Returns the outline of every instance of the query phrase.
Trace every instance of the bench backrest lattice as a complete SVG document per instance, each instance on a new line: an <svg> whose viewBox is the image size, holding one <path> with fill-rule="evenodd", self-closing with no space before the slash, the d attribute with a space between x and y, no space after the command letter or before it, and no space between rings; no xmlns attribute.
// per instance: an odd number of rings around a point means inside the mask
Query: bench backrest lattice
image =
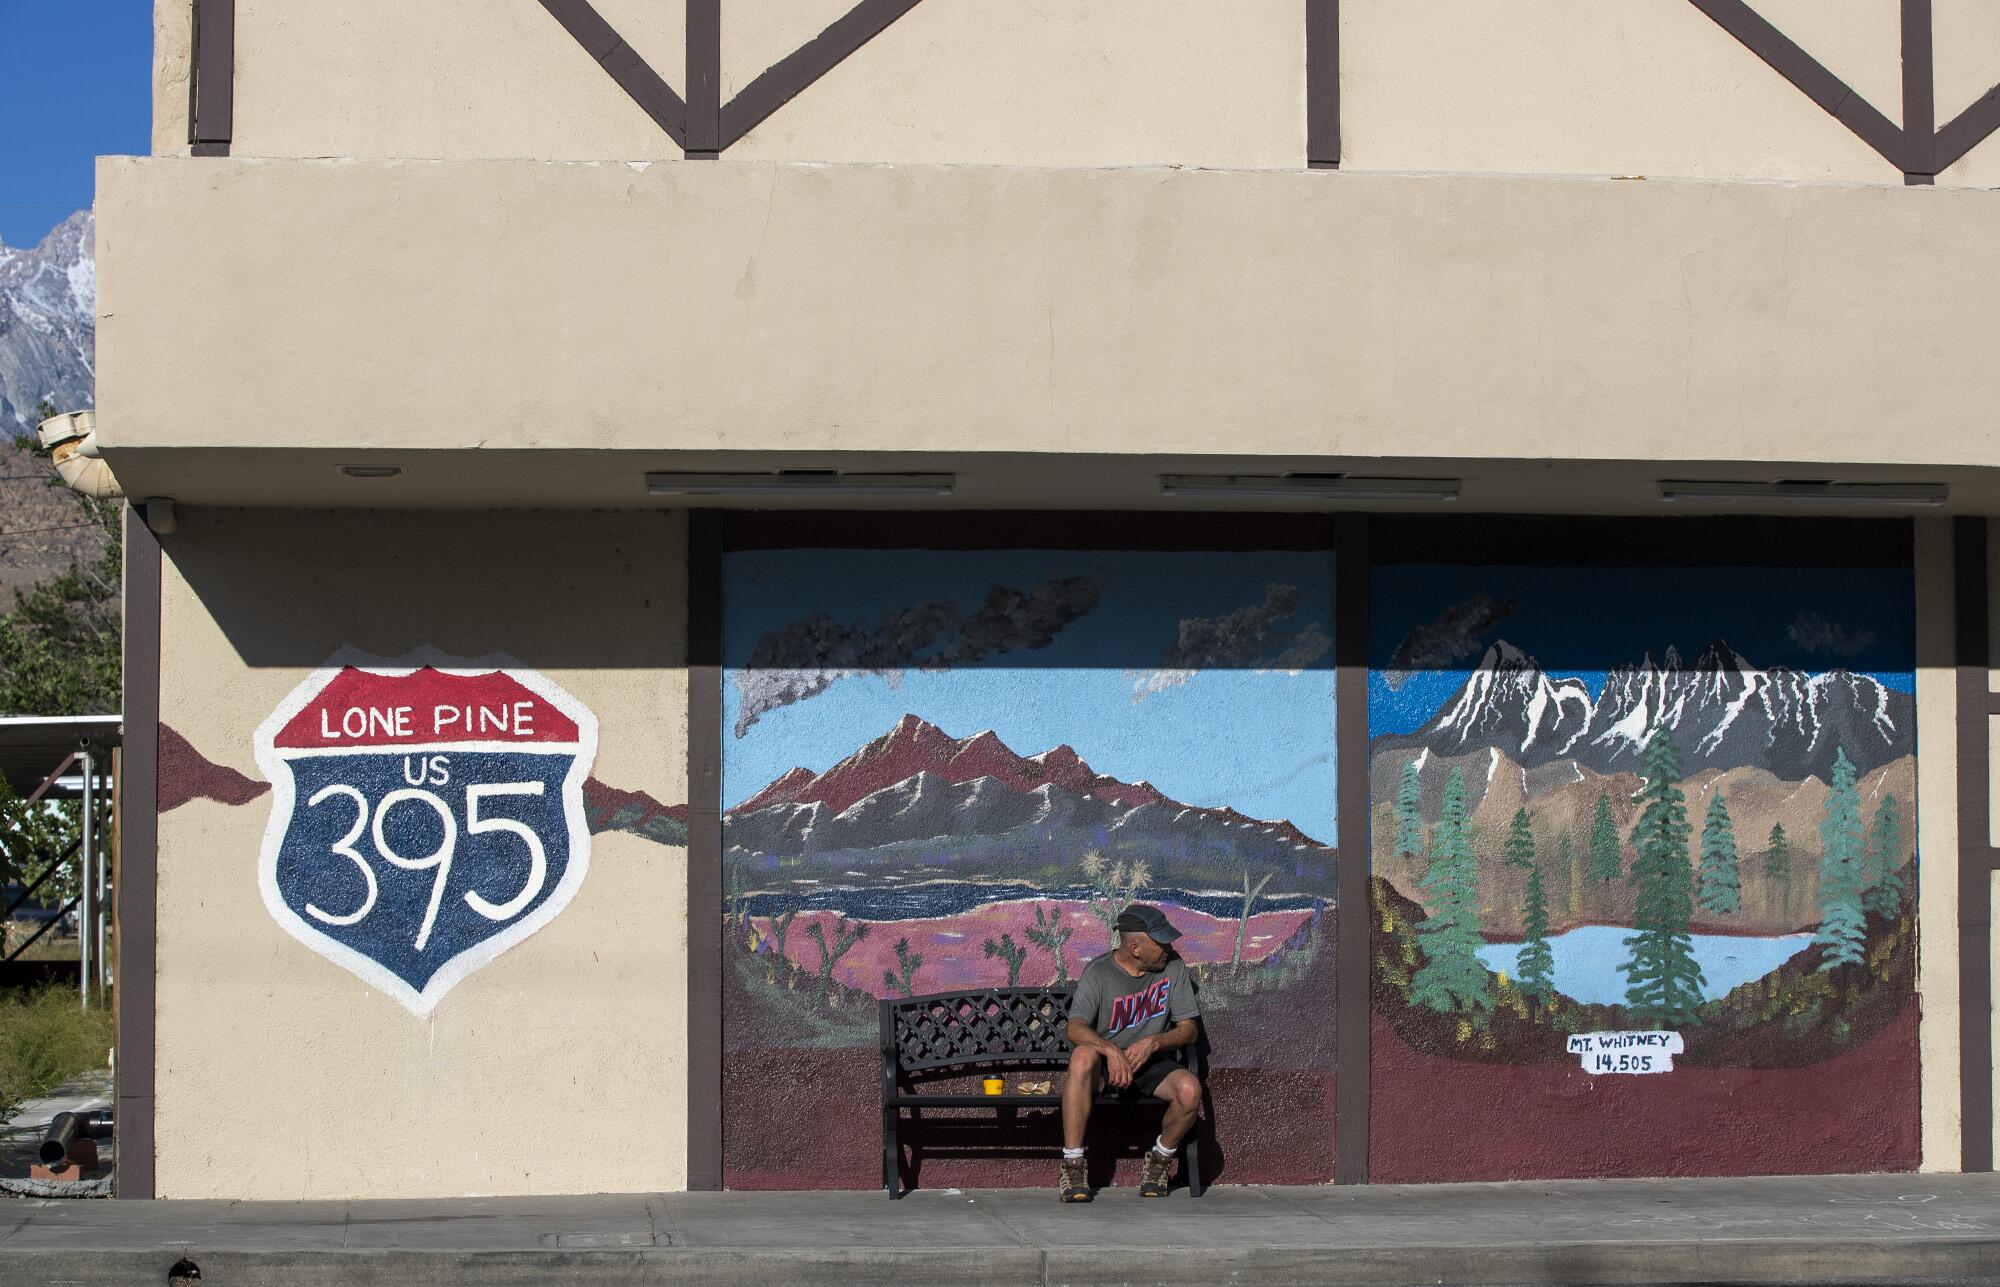
<svg viewBox="0 0 2000 1287"><path fill-rule="evenodd" d="M929 1108L997 1110L1002 1125L1016 1124L1014 1108L1054 1109L1063 1103L1059 1088L1031 1093L1020 1087L1005 1095L933 1091L925 1086L1010 1069L1061 1069L1067 1064L1073 1049L1066 1035L1074 986L987 988L879 1001L882 1095L884 1188L892 1198L902 1194L902 1113L911 1113L910 1125L920 1124L918 1115ZM1203 1193L1197 1137L1192 1133L1183 1141L1185 1178L1194 1197ZM1163 1109L1164 1102L1105 1088L1094 1102ZM1199 1044L1173 1052L1197 1078L1204 1072Z"/></svg>
<svg viewBox="0 0 2000 1287"><path fill-rule="evenodd" d="M901 1071L910 1074L969 1067L1002 1059L1011 1065L1066 1064L1071 1048L1065 1032L1073 989L1070 985L1021 988L991 988L883 1001L882 1019L884 1052L893 1052Z"/></svg>

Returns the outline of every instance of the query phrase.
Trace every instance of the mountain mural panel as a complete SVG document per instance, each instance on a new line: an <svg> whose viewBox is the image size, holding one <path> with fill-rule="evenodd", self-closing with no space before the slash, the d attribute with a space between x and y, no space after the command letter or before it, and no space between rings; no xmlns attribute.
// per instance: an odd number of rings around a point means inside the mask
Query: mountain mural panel
<svg viewBox="0 0 2000 1287"><path fill-rule="evenodd" d="M1733 551L1731 566L1378 565L1373 574L1370 800L1373 887L1377 1178L1463 1180L1569 1175L1872 1170L1914 1166L1917 1157L1914 1022L1916 733L1908 568L1754 568ZM1839 1075L1835 1110L1810 1140L1721 1130L1718 1121L1743 1114L1744 1069L1761 1069L1774 1096L1793 1076ZM1634 1080L1590 1061L1588 1033L1655 1032L1677 1052ZM1602 1146L1563 1163L1534 1142L1557 1124ZM1462 1150L1437 1146L1428 1136L1439 1119L1488 1133ZM1420 1110L1396 1083L1413 1077L1435 1088ZM1689 663L1676 640L1706 640ZM1771 1103L1769 1121L1790 1122L1788 1104ZM1678 1138L1658 1137L1668 1117L1682 1123ZM1503 1175L1491 1158L1528 1159Z"/></svg>
<svg viewBox="0 0 2000 1287"><path fill-rule="evenodd" d="M733 1187L865 1187L878 1182L879 1150L863 1148L826 1170L799 1123L859 1134L876 1130L876 1001L980 987L1070 983L1111 944L1111 922L1130 901L1155 903L1184 934L1176 946L1196 982L1212 1052L1216 1129L1255 1139L1273 1108L1290 1116L1286 1132L1231 1179L1330 1177L1332 1168L1334 799L1330 552L791 550L739 552L726 556L724 796L726 1181ZM1054 1135L1046 1155L1027 1168L994 1157L925 1161L924 1183L1050 1182ZM833 1103L786 1105L782 1086L840 1088Z"/></svg>

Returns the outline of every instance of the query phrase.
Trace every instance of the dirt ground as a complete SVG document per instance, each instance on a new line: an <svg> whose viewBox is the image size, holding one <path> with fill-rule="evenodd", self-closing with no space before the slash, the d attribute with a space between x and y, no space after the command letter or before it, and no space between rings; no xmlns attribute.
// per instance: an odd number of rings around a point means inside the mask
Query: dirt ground
<svg viewBox="0 0 2000 1287"><path fill-rule="evenodd" d="M0 433L0 612L11 610L21 590L62 571L73 561L83 565L97 558L105 538L94 525L72 526L81 520L71 497L47 482L54 476L46 463L22 445L10 441Z"/></svg>

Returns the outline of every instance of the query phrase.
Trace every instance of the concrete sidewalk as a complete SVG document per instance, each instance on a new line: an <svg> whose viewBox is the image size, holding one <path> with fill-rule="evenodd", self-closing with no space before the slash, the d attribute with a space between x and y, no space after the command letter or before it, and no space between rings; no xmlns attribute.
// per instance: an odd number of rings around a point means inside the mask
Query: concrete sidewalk
<svg viewBox="0 0 2000 1287"><path fill-rule="evenodd" d="M879 1193L732 1193L366 1202L0 1201L0 1284L162 1284L182 1257L199 1267L202 1284L723 1284L828 1283L1072 1284L1737 1283L2000 1283L2000 1176L1845 1177L1308 1188L1216 1187L1203 1199L1140 1200L1132 1190L1105 1190L1092 1206L1062 1207L1048 1190L922 1191L894 1203Z"/></svg>

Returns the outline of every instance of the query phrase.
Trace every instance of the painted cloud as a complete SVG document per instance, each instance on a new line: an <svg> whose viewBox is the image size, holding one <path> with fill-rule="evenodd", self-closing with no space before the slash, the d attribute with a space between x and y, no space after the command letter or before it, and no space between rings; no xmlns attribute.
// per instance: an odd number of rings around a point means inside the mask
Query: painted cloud
<svg viewBox="0 0 2000 1287"><path fill-rule="evenodd" d="M1400 642L1381 676L1391 690L1400 690L1415 671L1444 667L1479 653L1483 636L1515 609L1514 601L1478 593L1448 608L1431 621L1414 627Z"/></svg>
<svg viewBox="0 0 2000 1287"><path fill-rule="evenodd" d="M1298 673L1324 657L1331 648L1331 641L1316 621L1294 630L1283 626L1298 610L1298 589L1293 585L1271 584L1262 603L1234 610L1216 618L1189 618L1181 620L1177 640L1163 654L1159 667L1135 676L1132 699L1135 703L1189 682L1201 669L1246 667Z"/></svg>
<svg viewBox="0 0 2000 1287"><path fill-rule="evenodd" d="M1787 637L1806 653L1844 658L1853 657L1869 648L1876 640L1876 633L1865 629L1857 630L1829 621L1817 612L1801 612L1787 628Z"/></svg>
<svg viewBox="0 0 2000 1287"><path fill-rule="evenodd" d="M1093 577L1053 578L1030 591L994 584L979 610L967 617L955 601L933 601L886 614L877 624L845 626L818 612L759 638L746 665L734 676L743 702L733 732L740 739L764 714L821 694L841 679L876 674L896 683L905 668L940 669L977 662L992 654L1047 647L1061 630L1097 606L1101 588Z"/></svg>

